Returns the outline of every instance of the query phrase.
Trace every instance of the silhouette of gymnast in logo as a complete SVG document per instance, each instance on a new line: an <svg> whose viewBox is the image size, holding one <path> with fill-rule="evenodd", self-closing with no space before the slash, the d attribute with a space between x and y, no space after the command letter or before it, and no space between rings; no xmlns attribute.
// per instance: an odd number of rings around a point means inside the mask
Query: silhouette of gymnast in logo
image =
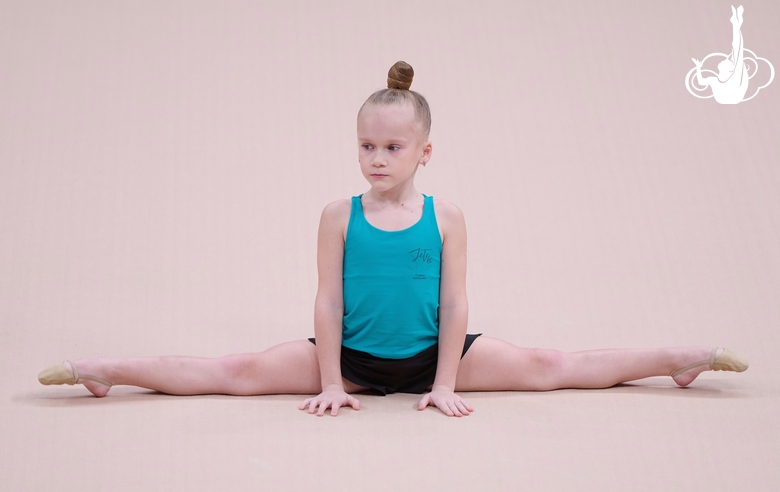
<svg viewBox="0 0 780 492"><path fill-rule="evenodd" d="M714 97L719 104L734 104L751 99L763 88L769 85L774 77L774 68L769 61L756 55L744 46L741 30L744 9L741 5L735 10L732 5L732 16L730 20L732 24L732 52L728 55L721 53L713 53L708 55L701 61L692 59L696 66L686 74L686 87L691 94L699 98L705 98ZM758 60L762 60L768 65L770 72L769 80L763 85L756 88L754 93L745 99L750 79L754 77L758 71ZM705 61L711 57L724 57L717 66L718 70L717 76L703 77L701 72L715 74L713 70L701 69ZM707 87L711 88L712 94L705 96L698 95L692 89L699 92L705 91ZM753 56L745 56L745 52L746 52Z"/></svg>

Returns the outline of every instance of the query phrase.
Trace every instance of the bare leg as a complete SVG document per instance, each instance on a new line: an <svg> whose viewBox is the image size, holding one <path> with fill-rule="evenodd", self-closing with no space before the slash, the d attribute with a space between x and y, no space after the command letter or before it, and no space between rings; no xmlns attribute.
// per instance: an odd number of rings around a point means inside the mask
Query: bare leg
<svg viewBox="0 0 780 492"><path fill-rule="evenodd" d="M521 348L497 339L484 336L477 338L461 361L457 378L456 391L542 390L548 390L564 388L605 388L624 382L655 376L668 376L674 371L695 362L708 359L711 349L706 347L683 347L659 349L626 349L596 350L568 353L551 350ZM681 386L689 385L703 370L708 370L708 366L701 366L678 376L674 381Z"/></svg>
<svg viewBox="0 0 780 492"><path fill-rule="evenodd" d="M732 10L733 14L730 20L732 24L732 61L734 65L734 69L735 73L742 73L743 57L743 38L741 32L741 26L743 22L742 14L744 9L740 5L736 11L732 5Z"/></svg>
<svg viewBox="0 0 780 492"><path fill-rule="evenodd" d="M280 344L260 353L230 355L218 358L205 358L172 356L136 358L94 358L74 361L80 373L100 377L116 385L131 385L176 395L219 394L243 395L278 394L316 394L321 392L320 374L315 345L303 340ZM108 393L109 388L99 383L81 379L80 383L96 396L101 397ZM344 379L345 391L350 392L359 392L362 388Z"/></svg>

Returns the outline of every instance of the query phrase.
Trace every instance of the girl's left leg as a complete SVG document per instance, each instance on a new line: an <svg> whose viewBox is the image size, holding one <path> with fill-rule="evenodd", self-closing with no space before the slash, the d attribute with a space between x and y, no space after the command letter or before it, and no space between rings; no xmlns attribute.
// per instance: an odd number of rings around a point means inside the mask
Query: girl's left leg
<svg viewBox="0 0 780 492"><path fill-rule="evenodd" d="M567 353L554 350L520 348L502 340L482 336L476 339L460 362L455 391L547 390L566 388L605 388L624 382L655 376L667 376L679 369L710 357L711 347L680 347L656 349L621 349L595 350ZM710 368L705 364L677 376L674 380L679 386L687 386L702 372Z"/></svg>
<svg viewBox="0 0 780 492"><path fill-rule="evenodd" d="M92 358L73 361L79 376L93 376L117 385L131 385L176 395L225 394L236 395L289 394L317 394L321 392L320 372L315 346L307 340L299 340L276 345L263 352L230 355L218 358L186 357L175 356L132 358ZM108 393L110 387L97 382L82 378L78 381L97 397L103 397ZM354 392L366 389L344 380L345 391ZM71 362L66 362L61 365L67 376L71 376Z"/></svg>

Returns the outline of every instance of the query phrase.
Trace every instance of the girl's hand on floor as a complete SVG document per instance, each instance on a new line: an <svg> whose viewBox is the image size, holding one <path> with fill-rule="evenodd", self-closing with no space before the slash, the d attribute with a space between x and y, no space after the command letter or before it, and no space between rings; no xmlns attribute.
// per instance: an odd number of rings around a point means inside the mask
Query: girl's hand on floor
<svg viewBox="0 0 780 492"><path fill-rule="evenodd" d="M357 399L345 392L343 388L331 386L326 388L316 397L306 399L298 408L303 411L308 406L310 415L316 412L318 416L322 416L328 408L331 408L331 415L336 416L340 407L349 405L355 410L359 410L359 402Z"/></svg>
<svg viewBox="0 0 780 492"><path fill-rule="evenodd" d="M443 388L439 387L433 389L431 393L425 394L418 405L418 410L423 410L428 406L435 406L448 416L462 416L467 415L474 410L465 400L448 388Z"/></svg>

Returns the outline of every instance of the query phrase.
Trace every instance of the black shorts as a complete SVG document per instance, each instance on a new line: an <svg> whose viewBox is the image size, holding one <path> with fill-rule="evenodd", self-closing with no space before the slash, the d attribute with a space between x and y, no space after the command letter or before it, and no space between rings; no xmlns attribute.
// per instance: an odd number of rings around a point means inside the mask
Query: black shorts
<svg viewBox="0 0 780 492"><path fill-rule="evenodd" d="M341 346L341 369L342 377L351 382L360 386L367 387L379 394L384 395L397 392L421 394L428 390L434 382L438 357L438 343L422 352L410 357L402 359L389 359L377 357L367 353ZM461 357L466 353L476 338L482 334L467 334ZM308 338L312 343L316 345L315 338Z"/></svg>

